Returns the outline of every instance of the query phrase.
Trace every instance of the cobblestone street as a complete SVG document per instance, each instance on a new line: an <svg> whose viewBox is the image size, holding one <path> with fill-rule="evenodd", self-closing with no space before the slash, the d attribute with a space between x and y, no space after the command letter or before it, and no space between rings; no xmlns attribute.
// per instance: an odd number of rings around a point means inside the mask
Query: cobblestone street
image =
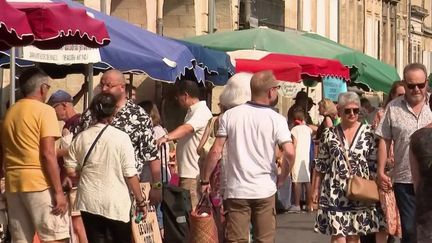
<svg viewBox="0 0 432 243"><path fill-rule="evenodd" d="M277 215L277 230L276 243L322 243L329 242L330 237L324 235L318 234L313 231L313 225L314 221L315 213L311 213L291 214L286 213Z"/></svg>

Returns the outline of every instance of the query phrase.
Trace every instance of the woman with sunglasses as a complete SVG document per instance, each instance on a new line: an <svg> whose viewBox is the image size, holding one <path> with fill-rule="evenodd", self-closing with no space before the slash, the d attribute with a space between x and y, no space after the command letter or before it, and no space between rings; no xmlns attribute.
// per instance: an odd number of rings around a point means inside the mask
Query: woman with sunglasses
<svg viewBox="0 0 432 243"><path fill-rule="evenodd" d="M376 161L377 143L372 129L370 125L362 125L358 120L358 116L360 109L360 100L357 94L353 92L347 92L339 95L337 109L342 122L337 126L325 129L321 137L319 153L315 162L316 166L315 169L319 176L319 181L313 190L313 200L317 201L320 194L319 206L314 229L317 233L331 235L331 242L359 242L361 235L378 232L383 229L384 223L382 211L378 205L374 204L367 204L363 202L350 200L346 196L347 185L349 176L354 174L369 179L373 179L376 169ZM377 235L376 242L386 242L386 237L384 232ZM347 163L349 162L353 171L349 172Z"/></svg>
<svg viewBox="0 0 432 243"><path fill-rule="evenodd" d="M379 110L376 115L372 124L372 127L375 129L377 127L381 120L384 115L387 105L394 99L400 96L406 95L405 94L405 90L404 85L402 81L395 81L392 85L388 96L383 105Z"/></svg>

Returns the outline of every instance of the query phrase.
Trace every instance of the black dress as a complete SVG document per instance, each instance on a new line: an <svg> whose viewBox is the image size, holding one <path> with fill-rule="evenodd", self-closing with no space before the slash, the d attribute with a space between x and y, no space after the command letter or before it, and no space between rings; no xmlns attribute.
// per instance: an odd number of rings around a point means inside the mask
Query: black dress
<svg viewBox="0 0 432 243"><path fill-rule="evenodd" d="M416 191L416 215L417 237L417 242L420 243L432 242L432 197L429 195L432 195L432 128L422 128L415 132L411 137L411 142L410 147L417 160L420 177L418 187Z"/></svg>

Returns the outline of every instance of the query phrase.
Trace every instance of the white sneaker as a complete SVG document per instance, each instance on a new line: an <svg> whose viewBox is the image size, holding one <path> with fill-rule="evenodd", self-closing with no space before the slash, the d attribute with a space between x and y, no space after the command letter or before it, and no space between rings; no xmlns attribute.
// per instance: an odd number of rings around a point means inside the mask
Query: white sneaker
<svg viewBox="0 0 432 243"><path fill-rule="evenodd" d="M300 206L291 205L288 209L288 212L291 213L301 213L301 209Z"/></svg>

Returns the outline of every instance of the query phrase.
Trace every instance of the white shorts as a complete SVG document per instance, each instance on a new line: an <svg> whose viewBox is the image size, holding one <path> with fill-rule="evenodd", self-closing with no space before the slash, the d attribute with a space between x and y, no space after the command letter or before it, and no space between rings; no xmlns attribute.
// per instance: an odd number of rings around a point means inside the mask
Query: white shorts
<svg viewBox="0 0 432 243"><path fill-rule="evenodd" d="M12 238L12 242L17 243L23 243L32 242L36 231L41 241L52 241L61 240L69 238L69 218L68 214L56 216L51 213L53 206L53 199L49 189L38 192L26 192L6 193L7 202L8 204L9 228Z"/></svg>

